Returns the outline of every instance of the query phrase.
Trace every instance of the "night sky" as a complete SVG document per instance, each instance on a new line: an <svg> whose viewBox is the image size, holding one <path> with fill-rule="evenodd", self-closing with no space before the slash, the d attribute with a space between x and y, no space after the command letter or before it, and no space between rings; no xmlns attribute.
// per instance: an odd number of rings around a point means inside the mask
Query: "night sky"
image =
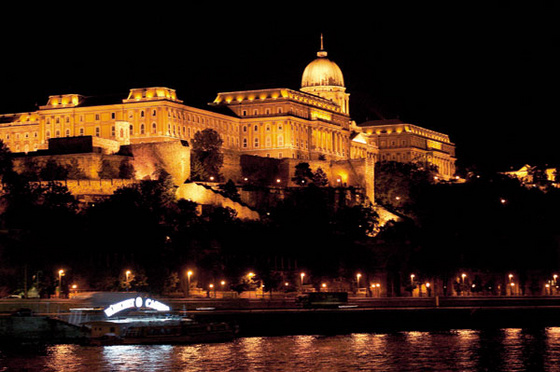
<svg viewBox="0 0 560 372"><path fill-rule="evenodd" d="M288 2L262 3L253 7L244 2L222 4L215 2L185 3L181 6L141 6L120 10L96 2L68 12L60 8L3 6L0 33L2 47L0 85L0 113L30 111L46 103L49 95L72 93L87 95L117 94L125 97L131 87L165 86L175 89L185 104L203 108L222 91L283 87L299 90L303 68L316 57L322 32L328 57L341 67L350 98L352 118L358 123L379 118L396 118L449 134L456 146L459 166L488 167L503 170L529 163L557 165L560 160L556 147L555 131L559 123L557 108L560 96L558 6L541 7L536 4L515 4L508 2L465 3L443 2L427 6L421 2L381 4L369 2L346 2L350 10L342 11L323 2L304 2L305 6Z"/></svg>

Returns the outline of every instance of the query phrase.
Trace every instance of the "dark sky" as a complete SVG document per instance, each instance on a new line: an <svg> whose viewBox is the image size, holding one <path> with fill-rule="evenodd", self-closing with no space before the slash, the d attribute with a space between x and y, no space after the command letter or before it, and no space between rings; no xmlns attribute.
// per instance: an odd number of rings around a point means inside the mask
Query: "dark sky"
<svg viewBox="0 0 560 372"><path fill-rule="evenodd" d="M558 125L559 57L558 6L541 7L537 4L490 1L486 4L443 2L427 6L421 2L380 4L368 1L343 4L348 10L321 2L237 3L225 5L215 2L196 3L184 2L182 6L152 5L116 10L109 4L94 3L69 11L61 8L1 5L0 39L2 45L0 85L0 113L27 111L46 103L49 95L71 93L88 95L113 94L126 95L130 87L165 86L176 89L179 97L188 105L203 107L221 91L281 87L299 89L303 70L316 56L321 32L330 58L341 67L350 98L352 116L359 123L367 119L396 118L449 134L457 145L458 165L505 168L524 164L558 164L555 130Z"/></svg>

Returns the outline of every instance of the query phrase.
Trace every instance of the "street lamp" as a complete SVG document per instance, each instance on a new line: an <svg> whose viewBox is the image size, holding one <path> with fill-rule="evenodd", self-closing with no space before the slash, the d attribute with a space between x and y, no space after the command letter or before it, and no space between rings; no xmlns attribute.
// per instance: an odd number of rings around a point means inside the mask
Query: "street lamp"
<svg viewBox="0 0 560 372"><path fill-rule="evenodd" d="M58 295L60 298L62 291L62 277L65 273L64 270L60 269L58 272L59 276L59 295Z"/></svg>
<svg viewBox="0 0 560 372"><path fill-rule="evenodd" d="M132 271L128 270L125 272L126 280L126 290L128 291L130 288L130 276L131 272Z"/></svg>
<svg viewBox="0 0 560 372"><path fill-rule="evenodd" d="M304 279L305 275L306 274L302 272L300 275L301 281L301 288L303 292Z"/></svg>
<svg viewBox="0 0 560 372"><path fill-rule="evenodd" d="M188 272L187 270L187 297L190 297L190 284L191 280L190 280L193 273L190 269Z"/></svg>
<svg viewBox="0 0 560 372"><path fill-rule="evenodd" d="M357 279L357 288L359 291L360 285L360 279L362 275L359 273L356 275Z"/></svg>

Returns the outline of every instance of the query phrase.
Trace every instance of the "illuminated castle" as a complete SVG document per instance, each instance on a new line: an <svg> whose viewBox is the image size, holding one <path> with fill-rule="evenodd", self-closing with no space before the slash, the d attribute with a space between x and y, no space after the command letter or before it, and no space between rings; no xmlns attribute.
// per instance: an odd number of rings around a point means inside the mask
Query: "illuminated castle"
<svg viewBox="0 0 560 372"><path fill-rule="evenodd" d="M327 175L332 186L346 185L360 188L367 197L373 201L374 165L379 158L397 159L392 155L396 147L386 143L393 143L410 150L410 157L399 157L401 161L414 160L416 154L431 153L434 160L446 157L446 166L439 169L446 178L454 174L454 147L446 136L411 125L399 125L397 129L375 128L377 124L361 127L351 120L349 109L349 97L340 68L328 58L321 38L321 47L316 59L310 62L303 72L300 90L281 88L218 93L216 99L204 109L188 106L179 99L175 90L164 87L135 88L125 97L88 97L76 94L50 96L47 103L34 112L0 115L0 137L13 153L30 156L45 156L56 142L59 146L65 139L87 138L90 147L105 156L130 156L138 179L149 177L155 166L174 167L173 174L178 184L184 183L190 176L188 147L196 132L209 128L218 132L223 141L224 162L223 177L240 184L243 180L240 159L244 156L275 159L283 164L284 173L276 177L282 186L288 186L296 164L305 161L314 169L321 168ZM95 178L96 166L90 161L88 174ZM429 146L425 153L420 151L423 146ZM153 154L152 159L140 155ZM390 139L398 133L399 139ZM403 132L408 135L405 143Z"/></svg>

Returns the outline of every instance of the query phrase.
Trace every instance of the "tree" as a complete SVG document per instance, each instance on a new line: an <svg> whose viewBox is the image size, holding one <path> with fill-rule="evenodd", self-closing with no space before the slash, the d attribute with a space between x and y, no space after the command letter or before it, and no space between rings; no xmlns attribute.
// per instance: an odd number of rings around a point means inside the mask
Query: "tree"
<svg viewBox="0 0 560 372"><path fill-rule="evenodd" d="M130 162L128 159L122 161L119 166L119 172L118 177L122 179L134 179L136 173L134 167Z"/></svg>
<svg viewBox="0 0 560 372"><path fill-rule="evenodd" d="M414 162L381 161L376 163L375 168L375 173L376 177L375 188L376 202L391 210L402 213L412 213L417 197L423 188L434 183L434 177L437 168Z"/></svg>
<svg viewBox="0 0 560 372"><path fill-rule="evenodd" d="M8 147L1 139L0 141L0 178L4 179L5 176L13 172L13 160L12 162L11 152Z"/></svg>
<svg viewBox="0 0 560 372"><path fill-rule="evenodd" d="M68 169L65 167L60 165L53 159L49 159L45 165L40 171L39 175L41 180L47 181L62 180L66 180L68 177Z"/></svg>
<svg viewBox="0 0 560 372"><path fill-rule="evenodd" d="M112 162L108 159L103 159L100 168L98 172L99 178L106 179L115 179L119 177L119 171Z"/></svg>
<svg viewBox="0 0 560 372"><path fill-rule="evenodd" d="M78 160L75 158L73 158L70 163L66 168L68 173L67 174L67 178L69 179L73 179L77 180L82 179L87 179L87 177L85 173L81 167Z"/></svg>
<svg viewBox="0 0 560 372"><path fill-rule="evenodd" d="M315 185L323 187L328 185L329 183L328 178L326 174L323 170L323 169L319 167L315 172L312 179Z"/></svg>
<svg viewBox="0 0 560 372"><path fill-rule="evenodd" d="M191 178L194 180L204 181L209 180L211 176L216 180L221 179L220 171L223 165L223 154L221 151L223 141L218 133L212 129L205 129L196 133L192 141L191 164Z"/></svg>
<svg viewBox="0 0 560 372"><path fill-rule="evenodd" d="M230 179L225 184L220 186L220 188L225 196L235 201L239 201L240 200L240 196L238 192L237 188L233 181Z"/></svg>
<svg viewBox="0 0 560 372"><path fill-rule="evenodd" d="M310 168L309 163L305 162L300 162L302 163L298 163L295 167L295 171L294 176L292 180L296 185L300 186L304 186L308 184L312 181L313 177L313 173Z"/></svg>

